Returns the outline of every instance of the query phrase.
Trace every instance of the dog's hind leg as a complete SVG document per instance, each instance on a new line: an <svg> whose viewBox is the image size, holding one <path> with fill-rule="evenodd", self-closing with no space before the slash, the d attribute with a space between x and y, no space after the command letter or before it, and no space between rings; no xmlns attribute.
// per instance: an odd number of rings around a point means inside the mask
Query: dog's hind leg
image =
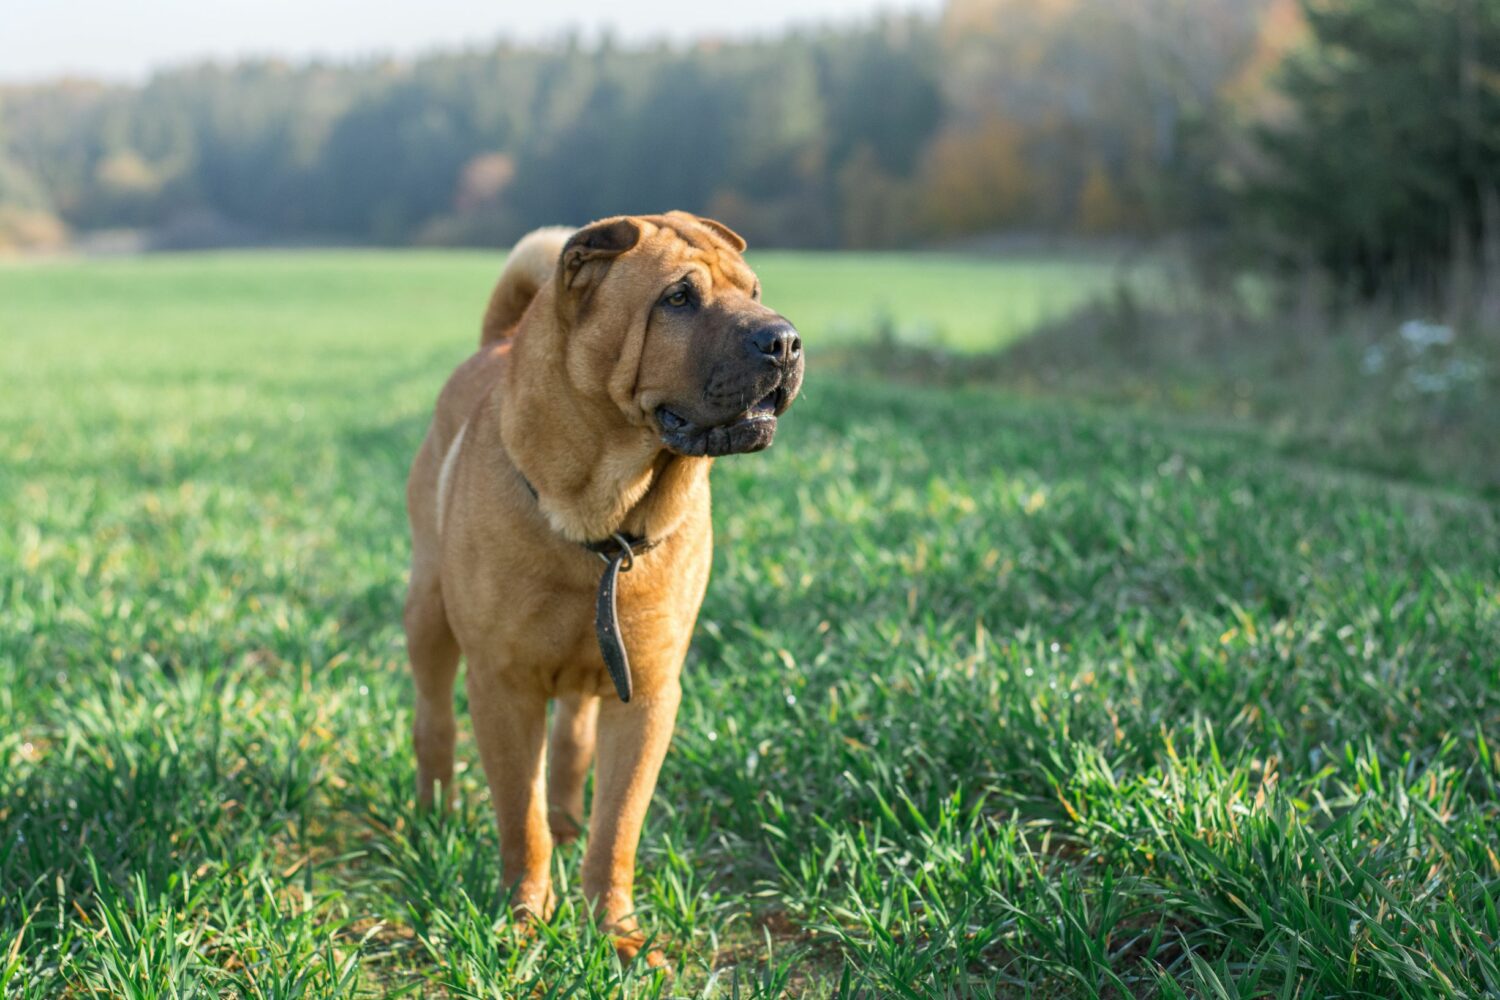
<svg viewBox="0 0 1500 1000"><path fill-rule="evenodd" d="M584 814L584 787L588 771L593 760L598 712L600 700L598 696L575 693L558 698L549 742L548 819L555 842L566 843L576 838L581 830Z"/></svg>
<svg viewBox="0 0 1500 1000"><path fill-rule="evenodd" d="M417 759L418 803L425 808L433 805L436 786L441 786L443 808L448 806L448 789L453 773L455 735L454 686L460 651L446 616L438 580L435 573L422 574L415 564L404 615L407 644L416 692L413 738Z"/></svg>

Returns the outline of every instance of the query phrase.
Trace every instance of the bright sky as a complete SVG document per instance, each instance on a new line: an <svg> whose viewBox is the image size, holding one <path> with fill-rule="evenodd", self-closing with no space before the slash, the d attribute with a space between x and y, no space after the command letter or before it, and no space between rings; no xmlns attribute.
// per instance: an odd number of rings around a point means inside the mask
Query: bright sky
<svg viewBox="0 0 1500 1000"><path fill-rule="evenodd" d="M868 18L881 10L936 10L941 0L612 0L258 0L0 0L0 82L32 81L67 74L137 81L153 68L201 59L252 55L352 57L374 54L408 55L430 49L485 45L500 36L523 40L553 38L574 27L590 38L607 28L622 40L744 35L769 32L790 25Z"/></svg>

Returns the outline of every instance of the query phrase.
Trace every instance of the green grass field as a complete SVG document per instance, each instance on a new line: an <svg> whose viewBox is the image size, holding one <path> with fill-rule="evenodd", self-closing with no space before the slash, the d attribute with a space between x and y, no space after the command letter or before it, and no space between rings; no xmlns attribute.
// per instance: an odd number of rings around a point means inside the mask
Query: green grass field
<svg viewBox="0 0 1500 1000"><path fill-rule="evenodd" d="M0 996L353 996L812 997L1475 997L1500 992L1500 506L1467 494L1340 472L1337 462L1284 456L1249 432L973 391L941 393L842 378L817 366L819 337L855 336L872 306L862 259L765 256L766 299L802 323L813 349L806 391L771 452L721 461L715 471L716 569L687 670L680 724L643 837L638 900L679 972L670 980L619 963L580 905L576 846L555 859L563 907L535 941L516 940L503 917L493 823L472 744L461 735L460 808L443 822L416 814L399 612L407 566L402 480L442 378L470 350L495 260L452 254L276 254L0 268ZM901 324L964 323L967 342L1021 332L1014 292L1047 281L1022 268L991 303L952 298L969 265L942 261L878 277Z"/></svg>

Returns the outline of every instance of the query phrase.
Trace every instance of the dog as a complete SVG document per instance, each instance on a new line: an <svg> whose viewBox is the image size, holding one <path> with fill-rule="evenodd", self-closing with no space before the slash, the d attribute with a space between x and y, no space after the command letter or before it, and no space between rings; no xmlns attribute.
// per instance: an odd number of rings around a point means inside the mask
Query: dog
<svg viewBox="0 0 1500 1000"><path fill-rule="evenodd" d="M419 805L447 804L455 743L454 684L461 656L472 720L499 827L502 876L517 920L545 919L551 912L550 858L553 846L581 832L586 772L597 761L582 879L585 895L623 960L635 958L645 941L632 904L637 843L679 709L681 670L709 577L712 539L709 472L714 457L764 450L802 384L801 336L784 317L762 304L759 280L742 258L746 241L721 223L682 212L608 218L575 231L548 227L525 236L510 254L484 314L479 351L457 368L439 395L432 424L412 464L407 493L413 560L403 620L416 692L414 728ZM548 739L548 701L557 703Z"/></svg>

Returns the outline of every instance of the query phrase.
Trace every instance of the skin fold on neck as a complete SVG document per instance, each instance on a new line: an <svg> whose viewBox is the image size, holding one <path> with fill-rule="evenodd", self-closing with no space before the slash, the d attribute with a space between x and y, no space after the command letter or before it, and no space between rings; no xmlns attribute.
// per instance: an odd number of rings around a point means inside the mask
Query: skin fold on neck
<svg viewBox="0 0 1500 1000"><path fill-rule="evenodd" d="M510 460L537 492L539 507L555 531L573 542L598 541L620 531L660 541L673 531L687 511L688 501L706 478L712 459L684 457L667 452L653 426L631 422L608 393L581 393L563 373L545 380L525 375L543 365L561 366L564 353L532 341L548 333L548 324L530 325L523 320L516 333L499 400L501 439ZM548 308L549 303L537 301L532 308Z"/></svg>

